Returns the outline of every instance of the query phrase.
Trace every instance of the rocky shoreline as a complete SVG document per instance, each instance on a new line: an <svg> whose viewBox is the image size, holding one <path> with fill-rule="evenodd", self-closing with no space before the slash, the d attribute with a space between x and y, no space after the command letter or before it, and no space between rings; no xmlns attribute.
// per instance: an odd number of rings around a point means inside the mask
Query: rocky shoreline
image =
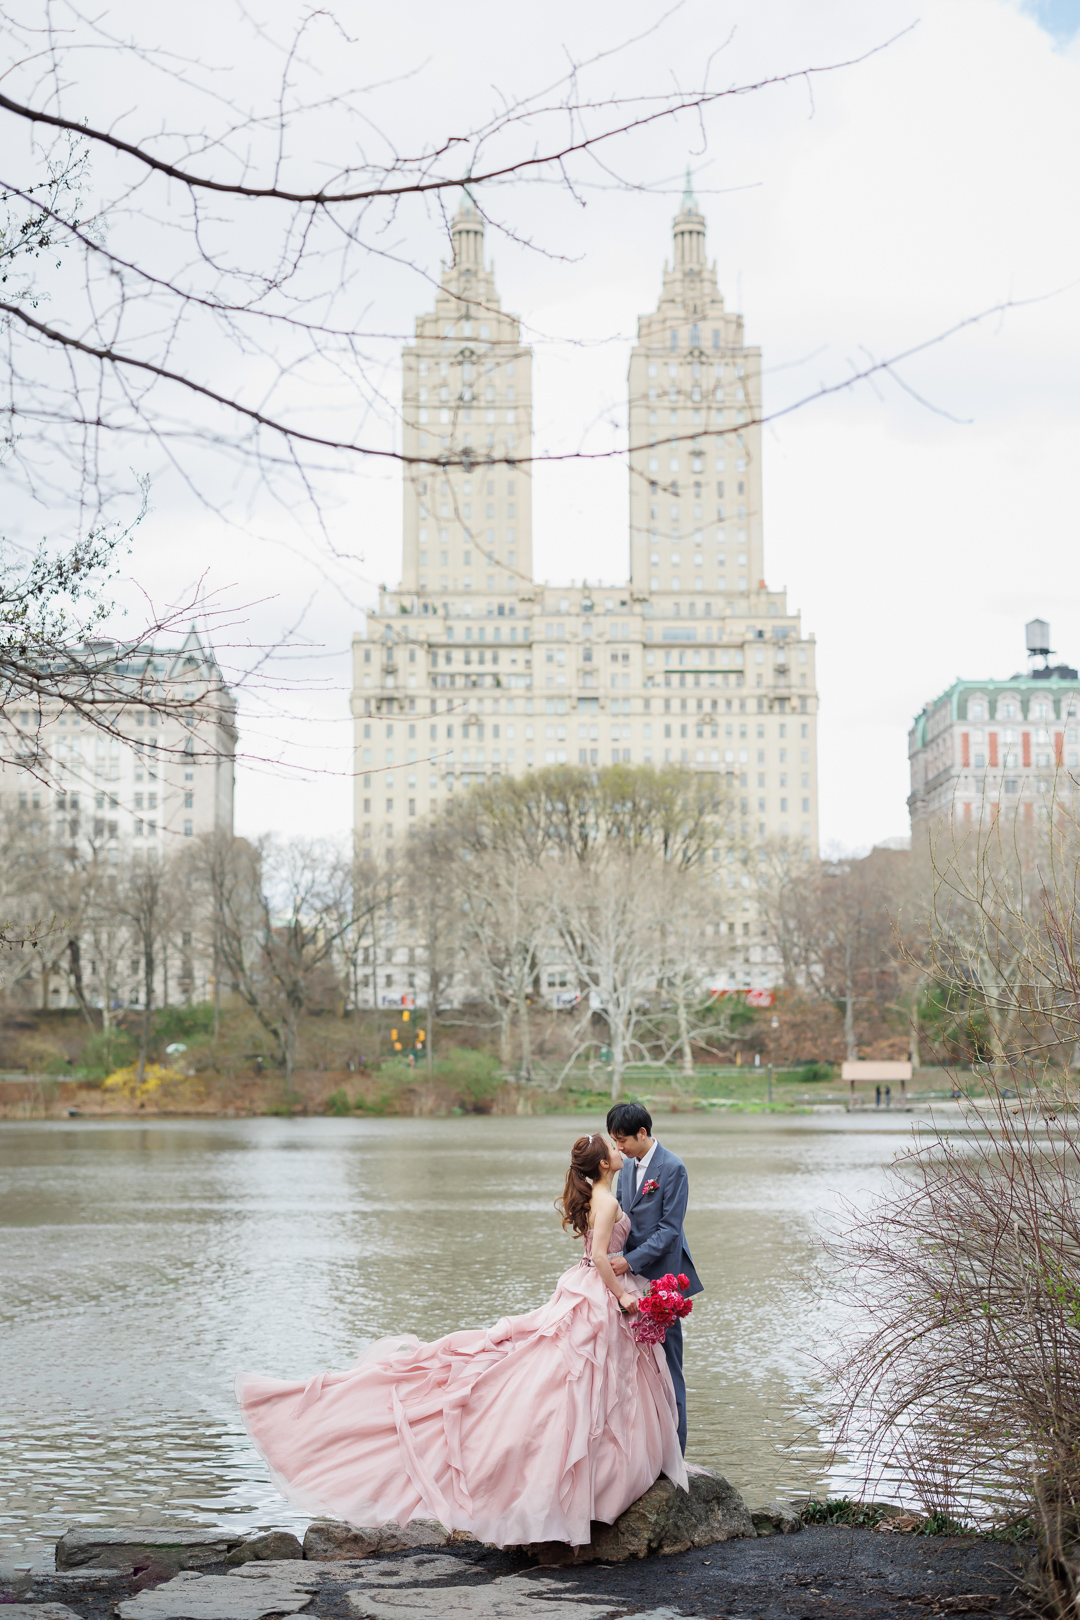
<svg viewBox="0 0 1080 1620"><path fill-rule="evenodd" d="M590 1547L573 1549L554 1544L498 1550L429 1520L365 1530L329 1520L313 1520L303 1541L281 1529L241 1535L221 1530L163 1528L70 1529L56 1545L56 1571L22 1578L19 1590L0 1591L4 1620L263 1620L301 1614L308 1620L675 1620L682 1615L729 1620L873 1620L957 1614L1010 1615L1023 1607L1020 1589L1026 1550L971 1536L925 1536L837 1526L803 1526L791 1505L778 1503L752 1512L721 1475L695 1468L689 1497L661 1479L612 1526L596 1525Z"/></svg>

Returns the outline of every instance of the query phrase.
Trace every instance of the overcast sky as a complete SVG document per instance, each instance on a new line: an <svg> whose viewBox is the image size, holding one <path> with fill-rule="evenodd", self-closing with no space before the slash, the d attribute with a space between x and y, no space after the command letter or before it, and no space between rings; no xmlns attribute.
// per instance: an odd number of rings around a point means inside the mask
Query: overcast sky
<svg viewBox="0 0 1080 1620"><path fill-rule="evenodd" d="M906 733L915 712L957 676L1007 676L1024 665L1023 621L1047 616L1060 654L1080 664L1080 216L1080 0L815 0L685 0L651 36L604 66L604 87L623 95L700 81L709 54L713 82L732 83L853 58L900 35L861 65L720 103L705 118L659 127L607 154L640 191L607 182L599 168L575 197L551 185L502 191L492 206L510 234L487 233L504 306L519 314L535 347L536 449L615 448L626 441L626 371L637 316L655 306L686 162L691 163L726 304L745 313L747 341L763 347L766 410L786 407L875 358L902 353L999 304L1014 304L899 366L898 375L791 411L764 431L765 572L818 641L821 842L855 849L907 831ZM297 649L270 665L276 694L244 707L237 830L342 833L350 826L349 642L378 583L398 580L401 538L399 479L392 463L359 464L338 487L325 539L263 514L258 542L192 505L164 467L153 467L153 509L139 536L132 571L161 599L200 574L246 603L252 640L271 641L300 621ZM554 0L538 10L474 0L464 9L415 0L405 8L356 5L338 12L351 44L328 31L307 42L316 69L351 53L366 82L409 75L373 98L370 113L412 149L480 121L499 96L537 89L564 67L660 19L665 8L632 0L586 8ZM627 474L618 460L536 467L533 554L540 579L624 578L627 572ZM397 221L389 258L373 262L358 296L357 323L402 334L429 304L446 238L419 210ZM170 11L154 0L130 11L133 28L229 58L229 14L207 0ZM393 401L398 383L394 344L382 351L380 385ZM284 37L298 12L271 3L267 22ZM394 440L391 408L373 411L369 432Z"/></svg>

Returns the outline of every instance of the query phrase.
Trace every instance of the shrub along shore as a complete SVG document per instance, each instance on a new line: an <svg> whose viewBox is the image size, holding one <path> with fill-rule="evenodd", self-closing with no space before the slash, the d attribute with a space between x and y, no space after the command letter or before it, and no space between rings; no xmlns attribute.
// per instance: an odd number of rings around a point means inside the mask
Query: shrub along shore
<svg viewBox="0 0 1080 1620"><path fill-rule="evenodd" d="M212 1006L180 1006L156 1012L147 1060L139 1070L136 1024L142 1015L118 1016L108 1030L77 1013L10 1008L0 1016L0 1118L204 1115L208 1116L323 1115L342 1117L434 1117L471 1114L597 1113L611 1102L611 1069L602 1059L561 1074L558 1065L540 1060L528 1077L506 1071L492 1047L491 1031L462 1020L439 1030L435 1050L406 1053L401 1013L367 1014L360 1018L313 1020L305 1029L297 1070L286 1080L254 1019L233 1008L216 1015ZM744 1063L696 1063L690 1075L674 1066L631 1065L624 1076L624 1093L644 1099L661 1111L780 1112L847 1108L852 1097L835 1064L811 1063L770 1067L757 1052ZM953 1079L940 1069L920 1070L904 1098L861 1085L855 1100L859 1108L893 1108L953 1096Z"/></svg>

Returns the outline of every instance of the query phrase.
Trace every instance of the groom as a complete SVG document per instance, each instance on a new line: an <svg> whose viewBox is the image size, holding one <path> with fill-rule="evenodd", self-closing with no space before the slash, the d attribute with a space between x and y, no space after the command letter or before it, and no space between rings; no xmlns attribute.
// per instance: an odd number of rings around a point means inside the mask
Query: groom
<svg viewBox="0 0 1080 1620"><path fill-rule="evenodd" d="M645 1108L633 1102L614 1105L607 1115L607 1131L627 1160L619 1174L616 1192L622 1210L632 1218L625 1252L610 1259L616 1276L630 1271L652 1280L669 1273L683 1273L690 1278L689 1294L703 1290L684 1239L683 1226L688 1197L688 1179L684 1163L652 1137L652 1118ZM666 1330L664 1348L677 1402L679 1442L685 1454L687 1431L682 1326L678 1320Z"/></svg>

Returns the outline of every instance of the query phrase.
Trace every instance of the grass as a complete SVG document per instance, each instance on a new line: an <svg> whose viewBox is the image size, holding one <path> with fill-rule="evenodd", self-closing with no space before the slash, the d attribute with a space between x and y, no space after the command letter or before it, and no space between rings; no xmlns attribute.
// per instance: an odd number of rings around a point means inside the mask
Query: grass
<svg viewBox="0 0 1080 1620"><path fill-rule="evenodd" d="M772 1078L771 1097L767 1067L750 1065L698 1066L689 1078L678 1069L631 1065L624 1073L624 1097L643 1101L658 1109L760 1113L804 1112L816 1106L848 1107L851 1089L829 1065L812 1065L777 1069ZM559 1091L536 1099L536 1108L571 1112L593 1110L609 1101L609 1068L572 1072ZM952 1097L952 1085L942 1072L922 1070L907 1090L908 1105ZM875 1088L862 1081L856 1088L857 1105L875 1113ZM892 1087L892 1112L901 1112L899 1087Z"/></svg>
<svg viewBox="0 0 1080 1620"><path fill-rule="evenodd" d="M807 1525L843 1525L858 1528L875 1528L898 1510L874 1503L866 1503L844 1496L809 1500L801 1510L802 1522ZM974 1527L952 1518L944 1512L933 1511L928 1514L918 1515L921 1522L910 1533L929 1536L946 1535L972 1535L977 1533Z"/></svg>

